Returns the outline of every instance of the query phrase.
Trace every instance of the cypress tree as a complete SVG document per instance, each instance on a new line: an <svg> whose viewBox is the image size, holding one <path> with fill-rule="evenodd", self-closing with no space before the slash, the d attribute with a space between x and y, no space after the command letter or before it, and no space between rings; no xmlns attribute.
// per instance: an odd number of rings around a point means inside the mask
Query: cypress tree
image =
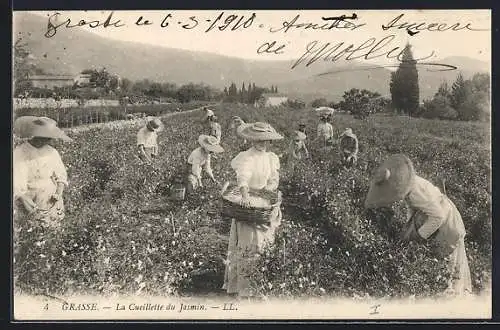
<svg viewBox="0 0 500 330"><path fill-rule="evenodd" d="M414 115L418 112L419 106L419 96L418 73L416 66L416 62L413 57L411 47L408 43L402 53L401 63L396 71L391 74L390 90L392 99L392 105L398 113L406 113L410 115Z"/></svg>

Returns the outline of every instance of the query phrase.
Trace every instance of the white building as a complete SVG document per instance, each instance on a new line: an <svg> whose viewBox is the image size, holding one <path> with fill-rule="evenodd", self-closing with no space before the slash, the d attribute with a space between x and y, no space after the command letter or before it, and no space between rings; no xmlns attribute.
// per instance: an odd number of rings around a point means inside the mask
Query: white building
<svg viewBox="0 0 500 330"><path fill-rule="evenodd" d="M288 101L288 97L286 95L277 93L264 93L256 102L255 106L260 107L267 107L278 106Z"/></svg>

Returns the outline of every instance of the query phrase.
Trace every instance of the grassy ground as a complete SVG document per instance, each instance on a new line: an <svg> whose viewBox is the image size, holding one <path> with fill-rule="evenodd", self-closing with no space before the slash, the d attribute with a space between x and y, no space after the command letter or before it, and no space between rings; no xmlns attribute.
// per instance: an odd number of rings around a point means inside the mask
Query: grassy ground
<svg viewBox="0 0 500 330"><path fill-rule="evenodd" d="M341 167L336 153L322 154L314 143L308 143L313 159L292 172L283 155L280 187L284 195L284 222L275 247L266 252L259 264L255 279L261 292L267 295L334 295L338 296L369 295L390 296L435 294L441 290L446 278L441 262L434 257L429 246L400 245L393 238L404 220L402 208L397 207L390 213L367 214L361 206L368 187L369 174L389 153L404 152L411 157L419 174L437 183L439 178L446 178L447 192L462 213L467 231L467 248L476 292L488 286L491 272L491 202L489 130L484 124L413 119L405 117L373 116L364 121L355 120L350 115L337 115L332 124L338 134L349 126L357 134L362 146L358 168L346 170ZM182 203L167 202L166 195L171 177L184 166L190 151L197 147L197 137L202 132L201 113L193 112L165 118L165 129L159 136L161 155L154 166L143 165L137 160L135 148L136 127L105 127L70 133L75 139L74 143L56 146L68 168L70 185L65 194L67 212L62 233L55 248L43 244L47 234L27 230L20 243L30 247L29 263L15 265L17 287L21 292L43 287L54 293L146 293L154 295L218 293L221 289L229 226L218 214L218 193L221 187L207 182L203 191ZM239 143L229 128L231 115L239 115L246 121L267 121L288 138L300 120L306 121L309 140L314 137L317 120L310 110L263 109L225 104L215 109L223 128L222 144L226 151L213 160L214 173L221 181L235 179L229 164L239 150ZM284 154L290 140L286 139L271 146L277 154Z"/></svg>

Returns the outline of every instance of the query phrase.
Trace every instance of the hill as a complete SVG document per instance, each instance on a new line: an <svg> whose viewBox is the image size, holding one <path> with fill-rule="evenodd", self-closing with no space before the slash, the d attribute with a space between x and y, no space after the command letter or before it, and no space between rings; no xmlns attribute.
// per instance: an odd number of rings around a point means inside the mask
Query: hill
<svg viewBox="0 0 500 330"><path fill-rule="evenodd" d="M338 100L346 89L354 88L363 88L378 92L383 95L389 95L390 70L383 68L367 71L365 64L353 61L340 61L334 64L325 62L321 62L309 68L302 67L291 70L292 61L255 61L203 52L190 51L133 42L118 41L104 38L83 30L58 31L57 37L48 39L43 36L47 22L44 18L25 12L16 12L13 21L15 35L23 35L30 49L37 59L38 65L47 72L59 74L63 73L76 74L84 69L105 67L110 71L132 80L147 79L158 81L165 81L181 84L192 82L201 82L222 89L233 81L239 84L250 81L263 86L278 85L280 90L292 96L300 97L307 101L321 96L331 100ZM419 69L421 93L421 99L427 98L433 95L443 80L454 81L457 71L441 72L430 72L425 69ZM457 56L443 59L439 62L456 65L466 78L476 72L489 72L489 64L470 58ZM333 70L343 72L317 77L318 73Z"/></svg>

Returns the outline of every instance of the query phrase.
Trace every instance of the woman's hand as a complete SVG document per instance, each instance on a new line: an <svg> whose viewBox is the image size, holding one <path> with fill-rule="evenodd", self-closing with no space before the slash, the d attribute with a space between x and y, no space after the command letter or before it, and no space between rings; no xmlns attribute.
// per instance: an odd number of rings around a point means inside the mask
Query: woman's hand
<svg viewBox="0 0 500 330"><path fill-rule="evenodd" d="M242 196L242 198L240 202L240 205L245 208L249 208L250 206L250 200L248 195L244 196Z"/></svg>
<svg viewBox="0 0 500 330"><path fill-rule="evenodd" d="M260 230L267 231L270 227L270 225L268 224L258 224L257 223L256 228Z"/></svg>
<svg viewBox="0 0 500 330"><path fill-rule="evenodd" d="M25 196L23 196L19 197L19 199L22 203L26 211L30 214L32 214L37 211L37 206L33 201L32 199Z"/></svg>
<svg viewBox="0 0 500 330"><path fill-rule="evenodd" d="M413 221L412 221L410 225L408 226L406 230L403 234L401 239L402 239L403 242L415 241L420 242L424 240L418 233L415 225Z"/></svg>
<svg viewBox="0 0 500 330"><path fill-rule="evenodd" d="M62 196L58 193L57 192L53 194L50 198L50 202L54 203L54 204L60 200L61 200Z"/></svg>

